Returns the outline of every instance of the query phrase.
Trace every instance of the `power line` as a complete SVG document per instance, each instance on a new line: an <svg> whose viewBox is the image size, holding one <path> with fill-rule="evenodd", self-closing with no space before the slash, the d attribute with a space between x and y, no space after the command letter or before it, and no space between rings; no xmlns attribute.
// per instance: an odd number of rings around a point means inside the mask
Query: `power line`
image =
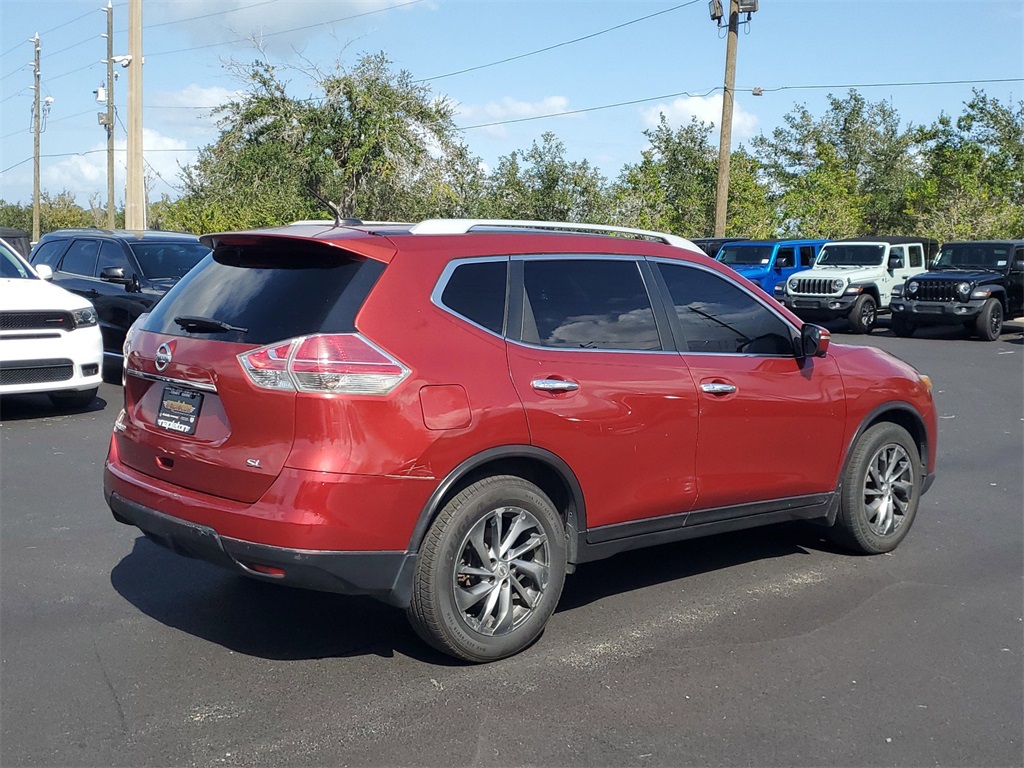
<svg viewBox="0 0 1024 768"><path fill-rule="evenodd" d="M690 1L592 33L587 35L555 44L529 52L505 58L500 60L414 81L419 83L437 80L462 74L521 59L587 40L634 24L696 4L703 0L690 0Z"/></svg>
<svg viewBox="0 0 1024 768"><path fill-rule="evenodd" d="M465 131L481 128L499 126L604 110L684 96L688 97L703 98L722 89L722 86L717 86L702 93L680 92L598 106L499 121L485 123L462 127L458 130ZM765 92L774 92L790 90L811 90L873 88L880 87L903 87L953 85L976 85L1024 82L1024 78L1000 78L998 79L973 80L927 81L914 82L814 85L781 86L773 88L761 88Z"/></svg>
<svg viewBox="0 0 1024 768"><path fill-rule="evenodd" d="M39 34L42 37L48 34L78 21L92 15L93 11L90 11L82 15ZM0 54L0 58L1 58L17 50L19 46L15 46Z"/></svg>
<svg viewBox="0 0 1024 768"><path fill-rule="evenodd" d="M413 5L423 2L425 0L410 0L400 4L335 19L327 20L312 24L264 34L260 37L263 39L309 29L320 28L326 25L359 18ZM150 57L187 52L237 43L240 40L232 40L178 49L147 54Z"/></svg>
<svg viewBox="0 0 1024 768"><path fill-rule="evenodd" d="M107 148L101 148L79 152L75 152L40 155L40 158L44 158L81 157L101 152L105 153ZM147 153L160 152L199 152L201 148L164 148L162 149L150 149L146 150ZM6 168L0 170L0 175L33 160L31 156ZM115 149L115 152L126 152L126 149Z"/></svg>

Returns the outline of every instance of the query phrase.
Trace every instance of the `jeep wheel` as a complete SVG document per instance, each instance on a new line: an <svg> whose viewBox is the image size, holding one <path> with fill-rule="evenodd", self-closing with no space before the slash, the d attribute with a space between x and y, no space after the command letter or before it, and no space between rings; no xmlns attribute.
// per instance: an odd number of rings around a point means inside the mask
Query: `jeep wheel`
<svg viewBox="0 0 1024 768"><path fill-rule="evenodd" d="M896 336L907 338L912 337L916 329L916 325L909 321L901 314L893 314L890 323L891 329Z"/></svg>
<svg viewBox="0 0 1024 768"><path fill-rule="evenodd" d="M829 534L836 543L857 553L877 554L892 551L908 533L918 508L921 492L921 468L918 447L905 429L889 421L872 426L862 434L855 445L843 477L839 514Z"/></svg>
<svg viewBox="0 0 1024 768"><path fill-rule="evenodd" d="M1003 322L1003 312L1001 303L995 298L990 298L986 302L976 319L974 329L979 338L985 341L993 341L999 338Z"/></svg>
<svg viewBox="0 0 1024 768"><path fill-rule="evenodd" d="M413 628L424 640L442 652L471 662L486 662L508 657L528 647L540 634L559 600L565 576L566 554L564 528L552 502L538 487L518 477L505 475L486 478L469 486L447 503L427 533L419 555L408 616Z"/></svg>
<svg viewBox="0 0 1024 768"><path fill-rule="evenodd" d="M871 332L875 325L877 317L877 307L874 297L868 294L862 294L854 303L848 317L850 323L853 329L856 333L867 334Z"/></svg>

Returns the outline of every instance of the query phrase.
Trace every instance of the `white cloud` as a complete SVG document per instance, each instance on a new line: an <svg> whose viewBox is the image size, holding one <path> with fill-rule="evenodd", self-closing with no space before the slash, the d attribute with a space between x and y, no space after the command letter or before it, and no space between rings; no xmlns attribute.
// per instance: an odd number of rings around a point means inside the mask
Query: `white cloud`
<svg viewBox="0 0 1024 768"><path fill-rule="evenodd" d="M663 103L639 110L647 127L655 127L659 124L660 116L663 112L671 126L679 126L687 124L695 117L699 120L713 125L717 128L721 122L723 97L720 93L707 97L681 97L667 104ZM734 101L732 130L734 139L746 139L758 134L759 128L759 120L757 116L743 110L738 101Z"/></svg>
<svg viewBox="0 0 1024 768"><path fill-rule="evenodd" d="M470 105L462 104L458 106L458 114L464 125L482 124L548 115L555 115L569 110L568 98L561 96L550 96L537 102L526 102L507 97L480 105ZM506 125L494 125L481 129L488 135L498 138L505 138L507 134ZM580 115L568 115L565 117L577 117Z"/></svg>
<svg viewBox="0 0 1024 768"><path fill-rule="evenodd" d="M79 205L87 208L91 197L98 195L100 204L106 204L106 142L94 144L86 153L62 159L47 166L41 172L41 187L54 194L65 189L73 193ZM185 164L195 159L195 153L188 150L189 143L182 139L166 136L156 131L143 128L144 173L150 186L152 200L156 200L165 192L173 197L179 196L171 185L178 186L179 163ZM126 179L125 163L126 155L126 139L115 140L114 164L115 168L115 197L119 208L123 204Z"/></svg>

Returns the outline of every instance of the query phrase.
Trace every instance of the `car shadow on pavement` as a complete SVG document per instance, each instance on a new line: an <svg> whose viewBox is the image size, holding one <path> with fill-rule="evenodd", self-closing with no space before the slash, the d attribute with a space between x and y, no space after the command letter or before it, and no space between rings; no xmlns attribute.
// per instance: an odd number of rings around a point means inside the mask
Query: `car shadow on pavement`
<svg viewBox="0 0 1024 768"><path fill-rule="evenodd" d="M0 397L0 421L17 421L71 415L101 411L108 405L107 401L100 397L94 398L91 404L83 408L68 409L55 406L46 394L6 394Z"/></svg>
<svg viewBox="0 0 1024 768"><path fill-rule="evenodd" d="M297 660L372 655L392 658L396 653L434 664L455 665L460 663L433 650L416 636L400 610L366 597L350 596L293 588L251 579L210 564L178 555L139 535L130 554L123 558L111 571L111 585L126 600L154 620L237 652L271 660Z"/></svg>
<svg viewBox="0 0 1024 768"><path fill-rule="evenodd" d="M278 661L375 655L387 658L399 654L430 664L459 667L463 663L436 652L414 634L402 611L372 599L291 588L249 579L204 562L177 555L139 535L132 550L111 571L111 585L126 600L154 620L240 653ZM624 553L606 560L580 565L575 575L568 577L556 613L580 608L603 598L752 561L790 556L829 547L812 526L781 525L770 528L729 534Z"/></svg>
<svg viewBox="0 0 1024 768"><path fill-rule="evenodd" d="M824 529L807 523L787 523L745 531L721 534L622 553L611 558L578 566L575 574L567 579L557 611L571 610L614 595L710 572L722 570L745 563L807 554L811 551L841 552L824 538Z"/></svg>

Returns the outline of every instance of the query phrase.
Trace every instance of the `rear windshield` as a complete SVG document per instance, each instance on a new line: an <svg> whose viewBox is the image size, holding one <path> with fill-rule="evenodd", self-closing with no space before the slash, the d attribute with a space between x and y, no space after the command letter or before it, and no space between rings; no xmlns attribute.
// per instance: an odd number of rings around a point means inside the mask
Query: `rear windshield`
<svg viewBox="0 0 1024 768"><path fill-rule="evenodd" d="M223 248L206 257L160 300L142 326L144 330L179 336L201 337L222 341L264 344L314 333L342 333L355 331L355 317L384 267L382 263L355 257L336 248L314 244L275 243L261 248ZM232 327L214 332L185 329L175 318L200 318Z"/></svg>
<svg viewBox="0 0 1024 768"><path fill-rule="evenodd" d="M724 245L717 256L718 261L726 264L747 265L766 265L770 263L774 245L745 246L731 245Z"/></svg>
<svg viewBox="0 0 1024 768"><path fill-rule="evenodd" d="M130 244L144 276L150 279L181 278L209 253L211 249L199 242L147 242Z"/></svg>

